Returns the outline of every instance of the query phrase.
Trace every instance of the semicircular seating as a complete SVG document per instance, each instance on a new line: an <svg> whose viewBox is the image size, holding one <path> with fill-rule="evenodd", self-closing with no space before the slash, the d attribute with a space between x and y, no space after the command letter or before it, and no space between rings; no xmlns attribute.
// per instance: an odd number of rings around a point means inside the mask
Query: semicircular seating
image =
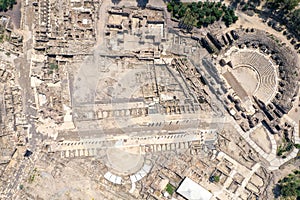
<svg viewBox="0 0 300 200"><path fill-rule="evenodd" d="M259 83L258 87L254 93L253 95L255 96L262 101L266 103L270 101L276 91L276 71L272 63L263 55L257 52L253 51L239 51L231 54L231 60L233 67L233 68L245 66L246 67L250 67L256 71L258 75L259 79Z"/></svg>

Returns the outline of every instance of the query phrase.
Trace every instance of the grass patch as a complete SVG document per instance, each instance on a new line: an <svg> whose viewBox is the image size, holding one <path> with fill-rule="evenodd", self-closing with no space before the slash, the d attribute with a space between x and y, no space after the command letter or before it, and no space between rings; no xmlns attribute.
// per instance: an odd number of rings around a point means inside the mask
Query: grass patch
<svg viewBox="0 0 300 200"><path fill-rule="evenodd" d="M33 170L31 175L30 176L28 180L30 184L31 183L35 180L36 175L40 175L38 174L37 173L37 168L33 168L35 169Z"/></svg>
<svg viewBox="0 0 300 200"><path fill-rule="evenodd" d="M51 63L49 64L49 68L50 70L48 72L49 75L55 73L53 72L58 70L58 65L53 63Z"/></svg>
<svg viewBox="0 0 300 200"><path fill-rule="evenodd" d="M214 178L215 182L217 182L217 184L220 180L220 176L215 175Z"/></svg>
<svg viewBox="0 0 300 200"><path fill-rule="evenodd" d="M166 191L171 195L173 194L175 190L175 186L174 186L169 183L168 183L166 187Z"/></svg>
<svg viewBox="0 0 300 200"><path fill-rule="evenodd" d="M58 69L58 65L53 63L50 63L49 66L50 69L53 70L57 70Z"/></svg>

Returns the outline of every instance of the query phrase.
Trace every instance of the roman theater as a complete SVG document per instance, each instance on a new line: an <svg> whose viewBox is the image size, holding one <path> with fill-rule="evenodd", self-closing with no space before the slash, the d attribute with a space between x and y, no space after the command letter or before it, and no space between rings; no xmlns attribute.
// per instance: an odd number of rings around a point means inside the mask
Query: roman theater
<svg viewBox="0 0 300 200"><path fill-rule="evenodd" d="M225 45L226 40L230 34L228 33L216 40L222 44L224 48L220 52L217 58L210 62L215 62L215 66L220 74L220 78L226 82L224 85L227 96L224 100L230 113L238 118L238 113L249 116L256 118L261 115L256 116L259 108L266 111L273 108L273 113L267 113L266 115L269 120L265 120L267 124L275 118L287 113L292 107L291 103L298 91L298 73L297 68L298 64L297 57L294 52L278 43L274 36L261 30L251 29L239 29L231 31L232 38L231 44Z"/></svg>

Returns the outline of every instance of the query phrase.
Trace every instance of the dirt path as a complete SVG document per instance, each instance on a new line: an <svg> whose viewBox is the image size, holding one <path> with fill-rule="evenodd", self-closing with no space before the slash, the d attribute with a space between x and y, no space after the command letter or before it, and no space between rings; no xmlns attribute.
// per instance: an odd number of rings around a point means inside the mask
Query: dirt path
<svg viewBox="0 0 300 200"><path fill-rule="evenodd" d="M236 13L239 18L239 20L234 24L229 27L229 29L226 29L226 31L236 29L241 27L244 28L254 28L262 30L264 30L269 33L274 35L276 37L281 40L282 43L286 43L287 46L293 50L294 50L294 48L292 44L290 42L283 34L282 32L278 32L272 28L267 25L267 23L264 23L262 19L256 14L253 16L249 16L244 13L240 11L236 11ZM298 53L298 59L300 58Z"/></svg>
<svg viewBox="0 0 300 200"><path fill-rule="evenodd" d="M101 4L98 13L99 11L99 18L96 25L96 38L97 36L96 42L97 40L96 46L98 46L104 43L104 36L105 24L107 20L107 13L106 13L108 8L113 5L111 1L109 0L102 0L100 4Z"/></svg>

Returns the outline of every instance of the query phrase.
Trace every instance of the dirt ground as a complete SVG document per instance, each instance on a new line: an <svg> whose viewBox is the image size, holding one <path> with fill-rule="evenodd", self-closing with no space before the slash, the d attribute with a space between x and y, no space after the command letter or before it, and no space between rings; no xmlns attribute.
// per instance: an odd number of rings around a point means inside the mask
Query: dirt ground
<svg viewBox="0 0 300 200"><path fill-rule="evenodd" d="M34 197L34 199L106 199L105 196L101 190L100 185L95 182L94 178L87 176L86 171L83 167L80 160L73 160L65 164L65 166L61 165L50 165L46 168L37 166L35 171L32 172L27 182L24 186L23 192L31 194L30 196Z"/></svg>
<svg viewBox="0 0 300 200"><path fill-rule="evenodd" d="M270 153L271 151L271 143L265 129L263 128L265 127L261 127L259 128L250 134L250 138L260 147L267 153Z"/></svg>
<svg viewBox="0 0 300 200"><path fill-rule="evenodd" d="M249 96L253 95L259 83L257 75L254 70L248 67L238 67L231 72L242 86Z"/></svg>

